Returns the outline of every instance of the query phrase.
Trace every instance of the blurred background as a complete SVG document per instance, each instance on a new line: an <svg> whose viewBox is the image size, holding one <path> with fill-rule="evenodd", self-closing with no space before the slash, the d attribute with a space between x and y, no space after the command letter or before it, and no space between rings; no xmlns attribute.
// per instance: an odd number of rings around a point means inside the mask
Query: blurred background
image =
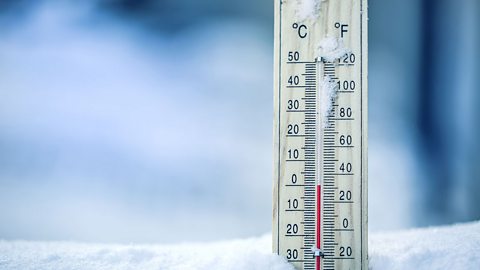
<svg viewBox="0 0 480 270"><path fill-rule="evenodd" d="M261 235L271 230L273 88L273 1L196 0L91 0L87 1L47 0L0 0L0 238L6 239L160 243L213 240ZM369 19L369 230L374 231L453 223L480 219L480 155L479 22L480 6L477 0L370 0Z"/></svg>

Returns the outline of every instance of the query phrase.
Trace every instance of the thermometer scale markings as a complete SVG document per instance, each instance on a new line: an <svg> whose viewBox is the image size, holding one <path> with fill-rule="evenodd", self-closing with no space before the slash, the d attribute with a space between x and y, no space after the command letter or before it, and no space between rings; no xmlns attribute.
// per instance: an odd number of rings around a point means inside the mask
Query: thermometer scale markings
<svg viewBox="0 0 480 270"><path fill-rule="evenodd" d="M322 1L318 17L299 20L296 15L299 1L275 1L275 146L275 157L273 247L274 252L283 256L298 269L367 269L366 168L366 122L367 94L366 69L367 65L366 24L366 0L352 0ZM317 50L320 41L332 37L339 44L335 49L341 50L340 44L344 43L347 50L332 58L328 55L320 55ZM335 89L333 96L325 95L328 89Z"/></svg>

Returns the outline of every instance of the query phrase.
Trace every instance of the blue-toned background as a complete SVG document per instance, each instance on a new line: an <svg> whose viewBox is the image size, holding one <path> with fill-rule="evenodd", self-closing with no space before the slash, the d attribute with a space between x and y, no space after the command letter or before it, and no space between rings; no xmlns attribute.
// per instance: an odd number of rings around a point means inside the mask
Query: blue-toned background
<svg viewBox="0 0 480 270"><path fill-rule="evenodd" d="M0 239L67 240L99 242L177 242L221 239L259 235L271 230L273 87L273 1L193 0L27 1L2 0L0 8ZM371 230L386 230L480 219L480 138L479 43L479 2L474 0L371 1L369 13L370 82L369 141L369 224Z"/></svg>

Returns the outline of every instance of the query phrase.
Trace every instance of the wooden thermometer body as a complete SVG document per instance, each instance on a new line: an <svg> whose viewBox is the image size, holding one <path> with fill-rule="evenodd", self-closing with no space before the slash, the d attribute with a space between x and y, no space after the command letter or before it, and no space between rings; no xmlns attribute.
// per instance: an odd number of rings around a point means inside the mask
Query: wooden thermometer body
<svg viewBox="0 0 480 270"><path fill-rule="evenodd" d="M274 64L275 68L274 95L274 179L273 224L273 251L283 256L298 269L368 269L367 250L367 60L367 0L275 0L275 49Z"/></svg>

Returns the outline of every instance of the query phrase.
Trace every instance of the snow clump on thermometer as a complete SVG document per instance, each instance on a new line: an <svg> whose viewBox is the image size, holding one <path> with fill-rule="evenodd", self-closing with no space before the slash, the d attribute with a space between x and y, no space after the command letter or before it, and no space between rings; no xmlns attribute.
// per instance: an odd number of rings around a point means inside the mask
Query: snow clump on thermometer
<svg viewBox="0 0 480 270"><path fill-rule="evenodd" d="M325 75L322 80L320 84L320 111L321 115L320 116L322 120L321 125L322 129L327 128L329 125L328 121L328 117L333 108L333 103L337 96L337 86L333 79L329 75Z"/></svg>
<svg viewBox="0 0 480 270"><path fill-rule="evenodd" d="M320 95L320 107L319 109L321 114L320 117L322 118L321 125L322 129L329 127L328 117L333 108L333 103L337 96L337 85L333 79L328 75L324 75L323 80L317 80L321 82L319 87ZM344 47L342 39L331 37L327 37L320 41L318 48L317 59L318 62L333 62L349 53L348 49Z"/></svg>
<svg viewBox="0 0 480 270"><path fill-rule="evenodd" d="M321 4L321 3L326 0L297 0L297 5L296 14L297 18L299 21L303 21L307 19L314 19L319 15Z"/></svg>
<svg viewBox="0 0 480 270"><path fill-rule="evenodd" d="M318 56L318 61L321 61L322 59L327 62L333 62L338 59L344 56L350 52L344 45L342 39L333 37L327 37L325 38L319 42L317 54Z"/></svg>

